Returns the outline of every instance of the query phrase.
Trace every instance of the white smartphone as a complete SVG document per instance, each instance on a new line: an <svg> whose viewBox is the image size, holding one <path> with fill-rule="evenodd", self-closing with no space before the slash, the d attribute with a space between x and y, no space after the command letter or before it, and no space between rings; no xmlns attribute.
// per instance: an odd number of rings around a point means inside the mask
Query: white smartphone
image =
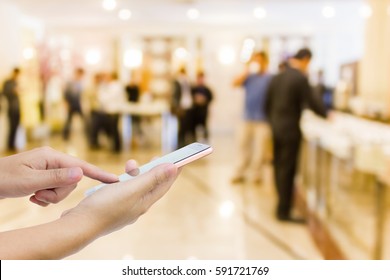
<svg viewBox="0 0 390 280"><path fill-rule="evenodd" d="M139 175L147 172L159 165L165 163L174 163L177 167L181 167L187 164L210 154L213 150L211 146L204 144L195 142L184 147L174 151L148 163L144 165L139 168ZM86 196L90 195L102 187L106 186L106 184L101 184L86 191L85 194ZM132 176L126 173L119 176L119 181L121 182L129 180L135 178L135 176Z"/></svg>

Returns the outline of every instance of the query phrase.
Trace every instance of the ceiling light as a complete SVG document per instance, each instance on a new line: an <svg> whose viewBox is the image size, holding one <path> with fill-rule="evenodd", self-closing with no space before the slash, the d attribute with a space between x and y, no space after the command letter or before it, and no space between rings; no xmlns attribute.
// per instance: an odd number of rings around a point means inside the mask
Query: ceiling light
<svg viewBox="0 0 390 280"><path fill-rule="evenodd" d="M333 18L335 16L336 12L335 13L335 8L331 6L325 6L324 8L323 6L322 13L323 17L328 18Z"/></svg>
<svg viewBox="0 0 390 280"><path fill-rule="evenodd" d="M86 63L90 65L96 65L100 62L101 58L101 54L99 50L95 49L91 49L86 52L85 59Z"/></svg>
<svg viewBox="0 0 390 280"><path fill-rule="evenodd" d="M114 10L117 6L117 4L116 0L103 0L102 5L102 7L106 10L110 11Z"/></svg>
<svg viewBox="0 0 390 280"><path fill-rule="evenodd" d="M186 60L187 56L188 56L188 52L185 48L181 47L177 48L174 52L174 57L178 59L179 60Z"/></svg>
<svg viewBox="0 0 390 280"><path fill-rule="evenodd" d="M221 64L226 65L230 65L234 63L236 59L236 54L235 49L231 46L225 46L221 47L218 53L218 59Z"/></svg>
<svg viewBox="0 0 390 280"><path fill-rule="evenodd" d="M261 7L256 7L258 8L255 8L253 12L254 16L258 19L262 19L266 17L267 16L267 12L265 8Z"/></svg>
<svg viewBox="0 0 390 280"><path fill-rule="evenodd" d="M24 49L22 54L24 59L27 60L32 60L30 59L34 58L35 54L35 50L33 48L29 47L28 47Z"/></svg>
<svg viewBox="0 0 390 280"><path fill-rule="evenodd" d="M199 18L200 14L199 10L195 9L196 8L192 8L188 10L187 13L187 17L191 20L195 20Z"/></svg>
<svg viewBox="0 0 390 280"><path fill-rule="evenodd" d="M219 209L219 213L221 217L226 219L231 217L233 215L235 208L235 206L233 202L229 200L227 200L220 204Z"/></svg>
<svg viewBox="0 0 390 280"><path fill-rule="evenodd" d="M368 18L372 16L372 9L370 5L366 4L361 6L359 11L360 15L364 18Z"/></svg>
<svg viewBox="0 0 390 280"><path fill-rule="evenodd" d="M125 50L123 61L125 67L132 69L137 68L141 66L143 62L143 54L141 50L137 49L130 49L126 51Z"/></svg>
<svg viewBox="0 0 390 280"><path fill-rule="evenodd" d="M120 19L126 21L124 20L129 20L131 18L132 14L130 10L126 9L122 9L118 12L118 16Z"/></svg>

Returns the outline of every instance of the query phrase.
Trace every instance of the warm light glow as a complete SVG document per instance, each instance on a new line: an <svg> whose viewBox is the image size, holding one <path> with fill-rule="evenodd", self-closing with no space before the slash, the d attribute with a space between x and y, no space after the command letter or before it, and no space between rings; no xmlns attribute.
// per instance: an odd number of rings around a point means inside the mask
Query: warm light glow
<svg viewBox="0 0 390 280"><path fill-rule="evenodd" d="M267 16L267 12L265 8L261 7L256 7L258 8L255 8L253 12L254 16L258 19L262 19L266 17Z"/></svg>
<svg viewBox="0 0 390 280"><path fill-rule="evenodd" d="M118 12L118 16L120 19L126 21L124 20L129 20L131 18L132 14L130 10L126 9L122 9Z"/></svg>
<svg viewBox="0 0 390 280"><path fill-rule="evenodd" d="M128 49L130 50L126 50L124 55L123 62L125 67L132 69L137 68L141 66L143 62L143 54L141 50L137 49Z"/></svg>
<svg viewBox="0 0 390 280"><path fill-rule="evenodd" d="M366 4L362 6L361 7L359 11L360 15L364 18L368 18L372 16L372 9L370 5Z"/></svg>
<svg viewBox="0 0 390 280"><path fill-rule="evenodd" d="M327 6L323 7L322 11L322 15L326 18L331 18L335 17L336 12L334 7L330 6Z"/></svg>
<svg viewBox="0 0 390 280"><path fill-rule="evenodd" d="M387 13L390 17L390 5L389 3L387 10Z"/></svg>
<svg viewBox="0 0 390 280"><path fill-rule="evenodd" d="M188 56L188 52L185 48L181 47L177 48L174 52L174 57L177 59L183 61L181 60L186 60Z"/></svg>
<svg viewBox="0 0 390 280"><path fill-rule="evenodd" d="M221 64L226 65L230 65L234 63L236 59L236 53L233 47L229 46L225 46L221 47L218 53L218 59Z"/></svg>
<svg viewBox="0 0 390 280"><path fill-rule="evenodd" d="M255 46L255 42L253 39L249 38L248 38L244 40L243 45L240 56L240 61L244 63L248 62L250 59L254 51Z"/></svg>
<svg viewBox="0 0 390 280"><path fill-rule="evenodd" d="M24 49L22 54L24 59L26 60L30 60L34 58L35 56L35 51L32 47L28 47Z"/></svg>
<svg viewBox="0 0 390 280"><path fill-rule="evenodd" d="M195 20L199 18L200 14L199 10L195 9L196 8L192 8L188 10L187 13L187 17L191 20Z"/></svg>
<svg viewBox="0 0 390 280"><path fill-rule="evenodd" d="M222 218L226 218L226 219L231 217L235 209L235 206L233 202L228 200L221 203L221 204L219 208L219 213Z"/></svg>
<svg viewBox="0 0 390 280"><path fill-rule="evenodd" d="M106 10L110 11L114 10L117 6L117 4L116 0L103 0L102 5L102 7Z"/></svg>
<svg viewBox="0 0 390 280"><path fill-rule="evenodd" d="M101 54L99 50L95 49L91 49L87 51L85 55L85 62L90 65L96 65L100 62L101 58Z"/></svg>

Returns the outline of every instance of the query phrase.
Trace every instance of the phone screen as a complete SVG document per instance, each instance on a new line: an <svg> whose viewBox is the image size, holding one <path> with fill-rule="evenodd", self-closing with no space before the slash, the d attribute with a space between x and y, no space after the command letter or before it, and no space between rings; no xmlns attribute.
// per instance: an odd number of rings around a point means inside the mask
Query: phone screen
<svg viewBox="0 0 390 280"><path fill-rule="evenodd" d="M188 145L173 152L165 155L144 165L139 168L139 174L143 174L143 173L147 172L157 166L164 163L170 163L175 164L180 167L195 160L207 155L212 152L211 146L205 144L197 143L193 143ZM119 180L120 182L129 180L135 177L126 173L119 175ZM86 191L86 196L91 194L105 185L100 185Z"/></svg>

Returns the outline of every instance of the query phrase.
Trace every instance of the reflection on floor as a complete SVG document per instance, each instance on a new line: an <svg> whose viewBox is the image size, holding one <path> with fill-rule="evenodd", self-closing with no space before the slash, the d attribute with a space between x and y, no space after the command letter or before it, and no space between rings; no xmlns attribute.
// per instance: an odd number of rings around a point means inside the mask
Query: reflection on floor
<svg viewBox="0 0 390 280"><path fill-rule="evenodd" d="M277 222L274 218L275 193L272 184L271 168L264 168L264 179L262 185L230 185L230 177L235 159L235 143L233 135L213 135L212 144L216 150L212 155L185 168L171 191L146 214L133 225L96 241L80 252L68 258L71 259L322 259L321 255L315 246L306 226L289 224ZM55 219L65 210L77 204L82 198L86 189L97 183L85 178L76 190L62 203L45 208L33 205L26 199L10 199L0 201L0 231L38 224ZM106 150L98 151L89 151L81 135L74 134L71 143L64 144L59 136L52 137L47 143L56 149L71 153L114 173L123 173L124 163L129 158L135 158L141 165L159 153L159 147L134 149L117 155Z"/></svg>

